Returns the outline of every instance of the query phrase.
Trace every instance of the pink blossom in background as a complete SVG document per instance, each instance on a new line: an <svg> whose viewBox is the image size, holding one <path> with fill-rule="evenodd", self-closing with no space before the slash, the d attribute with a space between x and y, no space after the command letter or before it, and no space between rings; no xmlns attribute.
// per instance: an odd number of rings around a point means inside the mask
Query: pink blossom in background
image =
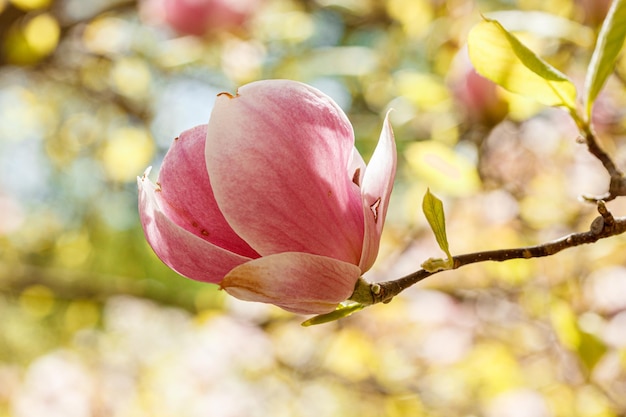
<svg viewBox="0 0 626 417"><path fill-rule="evenodd" d="M354 133L347 116L332 99L308 85L289 80L265 80L242 86L235 96L224 93L218 96L209 123L183 132L174 142L163 162L157 183L153 184L145 175L139 179L139 211L146 238L161 260L181 275L197 280L218 284L230 294L240 299L274 304L289 311L306 314L329 312L352 294L356 281L375 261L396 169L396 150L391 126L386 118L375 152L367 166L354 146Z"/></svg>
<svg viewBox="0 0 626 417"><path fill-rule="evenodd" d="M259 8L263 0L144 0L140 5L140 14L147 21L151 23L164 24L183 35L202 36L211 32L234 29L244 26L249 19Z"/></svg>
<svg viewBox="0 0 626 417"><path fill-rule="evenodd" d="M508 111L508 105L501 96L497 93L498 88L496 84L478 74L474 68L469 58L466 47L456 55L447 78L452 92L455 98L471 122L485 123L489 125L495 125L501 121L506 115Z"/></svg>
<svg viewBox="0 0 626 417"><path fill-rule="evenodd" d="M584 23L591 26L595 26L599 28L607 14L612 2L609 0L575 0L574 3L582 14L582 18L584 19Z"/></svg>

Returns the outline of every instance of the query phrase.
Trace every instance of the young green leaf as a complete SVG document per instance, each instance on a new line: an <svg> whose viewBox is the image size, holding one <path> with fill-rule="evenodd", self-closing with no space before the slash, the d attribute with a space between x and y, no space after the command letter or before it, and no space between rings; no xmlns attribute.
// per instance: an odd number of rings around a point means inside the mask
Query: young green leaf
<svg viewBox="0 0 626 417"><path fill-rule="evenodd" d="M427 191L423 198L422 207L423 211L428 222L435 235L436 240L440 247L446 254L449 260L452 258L450 254L446 232L444 211L442 202L427 189Z"/></svg>
<svg viewBox="0 0 626 417"><path fill-rule="evenodd" d="M544 104L552 106L563 106L574 112L576 108L576 88L569 78L536 55L503 27L498 21L486 19L473 27L468 36L468 49L470 58L477 72L508 90L514 93L532 98Z"/></svg>
<svg viewBox="0 0 626 417"><path fill-rule="evenodd" d="M341 319L350 315L365 308L365 305L358 303L353 303L345 305L340 304L337 309L329 313L318 315L311 318L301 323L302 326L307 327L313 325L321 324Z"/></svg>
<svg viewBox="0 0 626 417"><path fill-rule="evenodd" d="M421 264L421 268L429 272L434 273L439 271L452 269L454 265L454 261L451 257L447 257L449 258L445 260L440 258L429 258Z"/></svg>
<svg viewBox="0 0 626 417"><path fill-rule="evenodd" d="M599 34L593 54L589 65L585 82L584 99L586 119L590 120L593 104L603 86L613 69L618 55L623 46L626 35L626 0L613 0L611 7L605 19Z"/></svg>

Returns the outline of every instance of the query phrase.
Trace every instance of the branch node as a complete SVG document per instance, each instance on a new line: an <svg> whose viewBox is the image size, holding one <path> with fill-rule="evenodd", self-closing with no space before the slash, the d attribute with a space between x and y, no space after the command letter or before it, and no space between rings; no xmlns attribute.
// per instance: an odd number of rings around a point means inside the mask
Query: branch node
<svg viewBox="0 0 626 417"><path fill-rule="evenodd" d="M626 180L620 170L611 175L609 186L609 190L610 200L611 200L617 197L626 195Z"/></svg>
<svg viewBox="0 0 626 417"><path fill-rule="evenodd" d="M590 227L590 231L595 235L600 235L603 231L605 227L605 219L601 216L597 216L593 221Z"/></svg>
<svg viewBox="0 0 626 417"><path fill-rule="evenodd" d="M613 228L614 224L615 224L615 220L612 214L608 209L604 201L601 200L597 202L597 208L598 212L603 220L604 227L609 228Z"/></svg>

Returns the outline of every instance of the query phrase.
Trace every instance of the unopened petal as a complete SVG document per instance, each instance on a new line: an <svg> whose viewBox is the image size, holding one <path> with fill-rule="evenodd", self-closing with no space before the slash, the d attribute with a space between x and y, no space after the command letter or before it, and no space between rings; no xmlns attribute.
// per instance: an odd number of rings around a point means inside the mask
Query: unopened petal
<svg viewBox="0 0 626 417"><path fill-rule="evenodd" d="M139 212L141 221L147 241L161 260L176 272L191 279L207 282L218 283L231 270L237 266L250 260L250 258L238 255L215 245L199 237L176 224L165 214L162 208L164 204L159 195L161 191L145 176L138 179L139 191Z"/></svg>
<svg viewBox="0 0 626 417"><path fill-rule="evenodd" d="M339 303L349 298L360 275L360 269L355 265L327 257L297 252L287 252L260 258L241 265L231 271L219 285L229 293L240 299L274 304L288 311L301 314L320 314L333 311Z"/></svg>
<svg viewBox="0 0 626 417"><path fill-rule="evenodd" d="M229 251L245 256L255 258L259 255L230 227L216 203L207 171L204 153L206 139L207 125L201 125L181 133L175 140L164 159L159 173L160 197L166 204L160 205L164 213L171 221L202 239Z"/></svg>
<svg viewBox="0 0 626 417"><path fill-rule="evenodd" d="M222 212L233 229L261 255L290 251L313 253L357 264L360 260L363 238L363 216L360 192L348 171L354 144L354 137L351 125L343 112L331 99L312 87L294 81L278 80L267 80L252 83L240 88L236 96L223 94L218 97L208 126L206 161L215 197Z"/></svg>
<svg viewBox="0 0 626 417"><path fill-rule="evenodd" d="M393 133L387 112L378 144L366 168L362 186L363 206L365 225L365 233L360 266L363 272L369 270L377 257L381 235L386 216L396 171L397 159L396 147Z"/></svg>

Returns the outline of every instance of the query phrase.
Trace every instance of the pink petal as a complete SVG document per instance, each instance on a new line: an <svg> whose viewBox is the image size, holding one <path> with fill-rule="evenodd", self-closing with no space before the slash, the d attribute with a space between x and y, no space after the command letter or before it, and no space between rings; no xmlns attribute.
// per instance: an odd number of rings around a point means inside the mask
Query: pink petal
<svg viewBox="0 0 626 417"><path fill-rule="evenodd" d="M248 262L233 269L219 285L233 296L243 300L271 303L291 312L303 314L319 314L333 311L339 303L349 298L360 275L360 269L355 265L327 257L297 252L285 252L264 257Z"/></svg>
<svg viewBox="0 0 626 417"><path fill-rule="evenodd" d="M378 254L380 240L395 176L397 160L395 141L391 125L389 121L389 113L387 113L377 146L365 171L362 187L363 205L365 220L365 233L362 256L359 264L363 272L369 270L373 264Z"/></svg>
<svg viewBox="0 0 626 417"><path fill-rule="evenodd" d="M138 179L139 193L139 214L146 238L158 257L171 268L178 273L189 278L201 281L217 283L231 270L237 266L250 260L250 258L238 255L215 245L193 234L176 224L166 215L163 209L166 205L161 198L161 191L151 182L145 176Z"/></svg>
<svg viewBox="0 0 626 417"><path fill-rule="evenodd" d="M227 222L216 203L207 171L204 154L207 126L201 125L182 133L174 142L164 159L160 170L158 183L161 191L160 198L167 203L161 205L164 215L174 223L204 240L232 252L248 257L255 258L259 256L243 239L236 234Z"/></svg>
<svg viewBox="0 0 626 417"><path fill-rule="evenodd" d="M344 113L331 99L312 87L297 82L284 80L267 80L252 83L240 88L236 97L225 94L218 96L208 127L206 154L207 166L218 205L232 228L260 254L267 255L282 252L307 252L358 264L361 254L363 238L363 216L360 192L352 180L354 173L348 171L354 144L353 130Z"/></svg>

